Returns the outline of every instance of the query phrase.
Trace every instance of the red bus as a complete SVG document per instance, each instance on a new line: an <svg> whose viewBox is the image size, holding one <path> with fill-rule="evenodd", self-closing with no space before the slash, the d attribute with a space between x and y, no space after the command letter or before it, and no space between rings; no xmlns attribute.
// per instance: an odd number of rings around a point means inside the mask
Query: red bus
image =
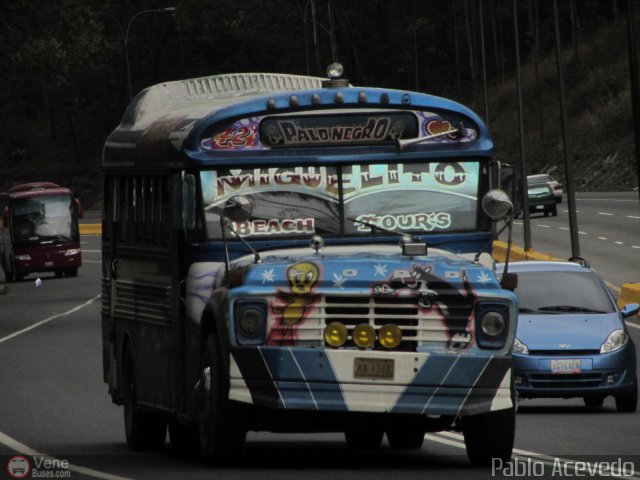
<svg viewBox="0 0 640 480"><path fill-rule="evenodd" d="M12 186L0 195L0 266L4 270L7 281L18 281L33 272L54 272L56 277L69 276L76 276L81 265L81 254L78 219L82 217L81 205L69 189L50 182L36 182Z"/></svg>

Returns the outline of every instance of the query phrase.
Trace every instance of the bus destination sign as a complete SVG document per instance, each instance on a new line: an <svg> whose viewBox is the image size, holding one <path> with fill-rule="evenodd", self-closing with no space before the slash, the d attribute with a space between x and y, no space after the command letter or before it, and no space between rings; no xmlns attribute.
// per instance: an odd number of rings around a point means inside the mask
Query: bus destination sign
<svg viewBox="0 0 640 480"><path fill-rule="evenodd" d="M413 138L417 136L418 129L416 117L412 113L396 112L374 112L366 114L317 115L281 117L268 117L262 120L260 127L260 138L263 144L270 147L291 147L355 145L364 145L392 143L401 138Z"/></svg>

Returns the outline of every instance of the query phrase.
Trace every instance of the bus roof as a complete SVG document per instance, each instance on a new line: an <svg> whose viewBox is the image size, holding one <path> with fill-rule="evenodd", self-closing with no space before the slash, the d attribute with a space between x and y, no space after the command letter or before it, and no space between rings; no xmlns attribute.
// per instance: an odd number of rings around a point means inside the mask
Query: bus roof
<svg viewBox="0 0 640 480"><path fill-rule="evenodd" d="M473 111L454 101L421 93L388 89L349 86L338 88L327 88L323 86L324 79L315 77L265 73L241 73L220 75L168 82L152 86L139 93L132 101L125 112L121 122L106 141L103 154L103 167L158 167L181 168L209 163L230 165L266 157L273 153L268 151L257 152L253 151L216 152L204 151L200 145L203 134L221 130L241 119L280 115L304 115L311 111L329 114L380 111L409 111L414 110L445 113L477 130L477 141L464 145L446 145L441 148L452 156L465 149L466 154L488 156L492 154L493 145L484 123ZM399 152L391 145L383 149L387 156L398 156ZM297 149L298 156L309 160L310 151ZM328 151L316 149L319 156L326 156ZM288 157L293 158L296 152L288 151ZM425 149L424 145L418 145L413 149Z"/></svg>
<svg viewBox="0 0 640 480"><path fill-rule="evenodd" d="M38 196L53 195L70 195L71 191L65 187L61 187L57 184L50 182L32 182L28 183L15 185L9 188L4 194L12 198L26 198Z"/></svg>

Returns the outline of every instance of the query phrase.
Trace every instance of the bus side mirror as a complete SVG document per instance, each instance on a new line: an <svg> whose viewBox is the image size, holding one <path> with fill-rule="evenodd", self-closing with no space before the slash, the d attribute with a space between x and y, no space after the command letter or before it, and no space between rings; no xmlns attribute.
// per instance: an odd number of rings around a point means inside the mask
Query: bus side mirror
<svg viewBox="0 0 640 480"><path fill-rule="evenodd" d="M75 198L74 200L76 204L78 214L78 218L81 219L83 218L83 209L78 198Z"/></svg>
<svg viewBox="0 0 640 480"><path fill-rule="evenodd" d="M175 175L172 179L172 186L173 222L174 228L181 230L186 230L193 229L195 225L196 210L195 203L195 175L187 174L183 173Z"/></svg>

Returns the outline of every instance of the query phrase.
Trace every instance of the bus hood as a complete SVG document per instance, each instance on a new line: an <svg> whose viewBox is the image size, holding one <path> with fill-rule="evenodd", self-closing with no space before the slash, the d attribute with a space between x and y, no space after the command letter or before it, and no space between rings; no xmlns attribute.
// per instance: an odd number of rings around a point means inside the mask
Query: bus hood
<svg viewBox="0 0 640 480"><path fill-rule="evenodd" d="M393 295L396 291L404 289L452 289L459 290L500 288L493 271L483 265L471 263L468 259L433 247L426 256L403 256L398 246L359 245L344 247L328 247L316 253L308 248L270 251L261 253L261 263L253 263L253 256L240 259L233 266L246 267L243 285L247 287L290 289L292 293L304 294L312 291L361 290L373 290L378 295Z"/></svg>

